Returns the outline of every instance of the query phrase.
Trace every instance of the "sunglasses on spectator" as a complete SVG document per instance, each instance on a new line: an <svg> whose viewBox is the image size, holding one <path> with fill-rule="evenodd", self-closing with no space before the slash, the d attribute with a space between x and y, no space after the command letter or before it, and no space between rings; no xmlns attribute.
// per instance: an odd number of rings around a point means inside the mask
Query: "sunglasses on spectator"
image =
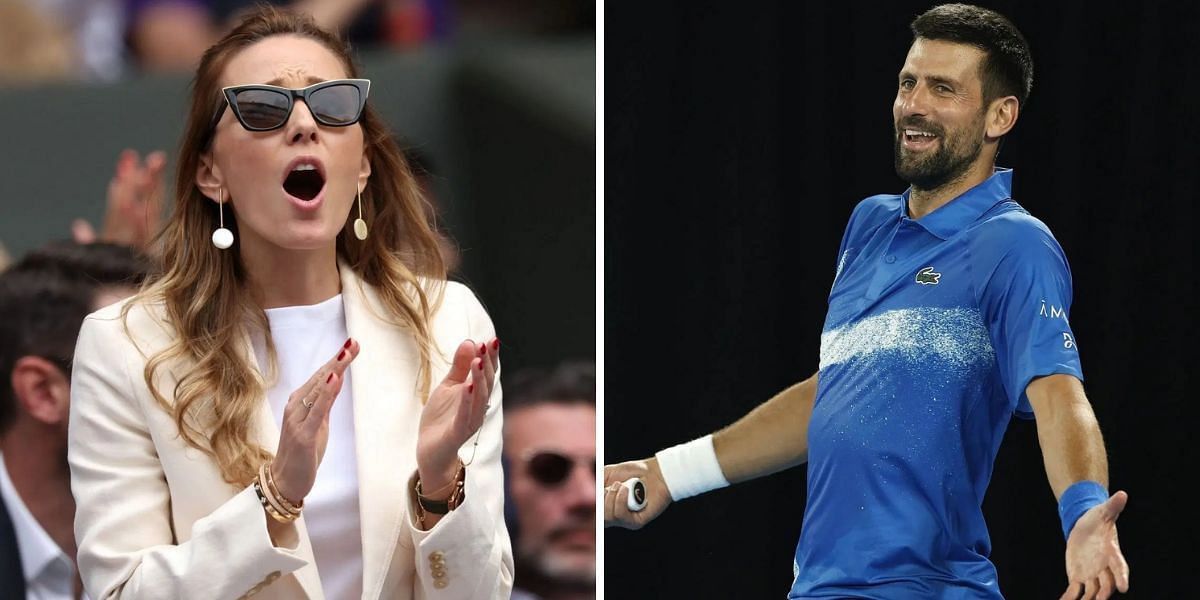
<svg viewBox="0 0 1200 600"><path fill-rule="evenodd" d="M294 89L262 84L232 86L223 88L222 93L227 102L219 108L213 120L213 129L219 121L226 106L230 107L240 124L248 131L269 131L280 128L287 122L294 107L296 99L302 99L317 122L323 125L334 127L345 127L358 122L364 109L371 82L365 79L340 79L321 82L301 89Z"/></svg>
<svg viewBox="0 0 1200 600"><path fill-rule="evenodd" d="M595 458L585 459L575 459L556 452L548 451L540 451L529 456L526 460L528 471L535 481L546 487L554 487L563 483L569 476L573 465L577 462L589 467L594 477L596 472Z"/></svg>

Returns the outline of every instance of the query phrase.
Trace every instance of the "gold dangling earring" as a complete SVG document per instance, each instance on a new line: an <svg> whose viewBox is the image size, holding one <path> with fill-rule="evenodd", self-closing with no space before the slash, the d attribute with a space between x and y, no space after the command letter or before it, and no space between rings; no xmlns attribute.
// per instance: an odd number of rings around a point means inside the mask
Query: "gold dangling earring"
<svg viewBox="0 0 1200 600"><path fill-rule="evenodd" d="M220 227L212 234L212 241L213 245L222 250L228 249L234 243L234 235L230 230L224 227L223 220L223 206L224 202L223 195L223 187L220 190L218 205L219 205L219 217Z"/></svg>
<svg viewBox="0 0 1200 600"><path fill-rule="evenodd" d="M361 241L367 239L368 235L368 228L366 222L362 219L361 189L358 190L358 217L354 223L354 231L357 238Z"/></svg>

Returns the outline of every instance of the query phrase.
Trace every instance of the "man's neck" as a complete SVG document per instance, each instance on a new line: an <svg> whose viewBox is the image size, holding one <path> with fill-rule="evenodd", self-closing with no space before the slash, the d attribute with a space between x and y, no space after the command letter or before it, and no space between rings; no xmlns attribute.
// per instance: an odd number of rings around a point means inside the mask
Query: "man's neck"
<svg viewBox="0 0 1200 600"><path fill-rule="evenodd" d="M926 190L918 188L914 185L910 194L908 205L909 218L917 220L935 211L972 188L985 181L994 174L994 163L990 160L978 160L959 176L935 188Z"/></svg>
<svg viewBox="0 0 1200 600"><path fill-rule="evenodd" d="M4 467L19 497L35 520L64 553L74 561L77 549L73 530L75 511L75 502L71 492L69 470L60 438L53 433L42 430L39 425L17 422L0 439L0 451L3 455Z"/></svg>

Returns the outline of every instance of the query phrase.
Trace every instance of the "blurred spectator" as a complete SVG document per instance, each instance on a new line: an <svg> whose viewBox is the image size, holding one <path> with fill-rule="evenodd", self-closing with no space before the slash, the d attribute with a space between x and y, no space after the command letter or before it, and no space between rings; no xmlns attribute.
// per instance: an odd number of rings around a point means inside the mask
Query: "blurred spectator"
<svg viewBox="0 0 1200 600"><path fill-rule="evenodd" d="M358 19L381 0L213 0L126 0L128 7L128 41L137 61L143 69L154 71L180 71L194 68L202 54L248 11L260 4L285 5L299 12L311 14L318 25L327 30L348 33L351 41L372 43L378 39L370 34L379 30L378 26L357 24ZM365 17L372 24L378 20L377 9Z"/></svg>
<svg viewBox="0 0 1200 600"><path fill-rule="evenodd" d="M72 238L76 244L90 244L98 241L110 244L126 246L147 257L152 257L157 254L152 246L155 237L161 228L164 192L163 176L166 163L166 155L161 151L150 152L143 161L135 150L127 149L120 154L113 177L107 186L106 211L101 233L97 234L92 224L83 219L76 219L72 224ZM11 259L4 245L0 241L0 274L11 264Z"/></svg>
<svg viewBox="0 0 1200 600"><path fill-rule="evenodd" d="M0 0L0 83L45 81L54 79L75 78L111 81L122 75L123 53L123 0Z"/></svg>
<svg viewBox="0 0 1200 600"><path fill-rule="evenodd" d="M148 274L148 264L127 247L100 243L87 245L65 242L48 245L31 253L0 276L0 365L0 583L0 596L7 598L79 598L82 588L76 573L73 525L75 507L66 457L66 440L71 362L80 325L88 313L131 294Z"/></svg>
<svg viewBox="0 0 1200 600"><path fill-rule="evenodd" d="M567 600L595 598L595 509L597 484L595 466L595 367L589 363L564 363L551 371L527 370L519 372L505 383L504 451L510 499L506 511L513 539L516 569L514 600Z"/></svg>
<svg viewBox="0 0 1200 600"><path fill-rule="evenodd" d="M501 35L539 35L589 31L594 33L596 5L595 0L456 0L455 5L457 35L474 38Z"/></svg>
<svg viewBox="0 0 1200 600"><path fill-rule="evenodd" d="M163 200L165 192L163 175L166 164L166 154L160 150L148 153L143 161L135 150L125 149L119 156L114 174L108 185L106 197L106 212L99 236L90 223L82 219L76 219L71 226L74 241L84 244L100 241L129 246L148 255L156 255L151 245L162 225Z"/></svg>
<svg viewBox="0 0 1200 600"><path fill-rule="evenodd" d="M146 71L179 71L194 68L200 57L245 11L260 3L283 5L311 14L322 27L342 32L354 46L408 49L449 38L451 34L468 38L594 31L596 4L586 0L0 0L0 84L40 82L67 79L113 81L127 73L129 62Z"/></svg>

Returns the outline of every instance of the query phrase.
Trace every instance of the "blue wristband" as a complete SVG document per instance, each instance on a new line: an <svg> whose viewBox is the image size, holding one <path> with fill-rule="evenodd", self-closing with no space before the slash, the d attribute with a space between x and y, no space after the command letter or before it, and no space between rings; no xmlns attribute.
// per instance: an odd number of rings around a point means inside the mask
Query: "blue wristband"
<svg viewBox="0 0 1200 600"><path fill-rule="evenodd" d="M1083 480L1075 483L1065 490L1060 499L1058 509L1064 535L1064 539L1069 539L1070 533L1078 519L1090 509L1108 500L1109 496L1106 488L1098 482L1087 480Z"/></svg>

